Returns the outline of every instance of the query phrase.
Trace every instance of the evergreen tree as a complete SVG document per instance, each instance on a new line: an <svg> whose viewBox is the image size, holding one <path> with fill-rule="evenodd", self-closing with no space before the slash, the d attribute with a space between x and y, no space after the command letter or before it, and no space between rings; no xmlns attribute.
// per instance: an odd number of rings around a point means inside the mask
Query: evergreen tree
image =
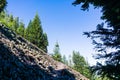
<svg viewBox="0 0 120 80"><path fill-rule="evenodd" d="M32 21L30 20L28 25L26 29L25 30L25 38L30 41L31 41L31 34L30 34L32 30L31 31L32 25Z"/></svg>
<svg viewBox="0 0 120 80"><path fill-rule="evenodd" d="M27 28L26 27L25 34L25 38L29 40L31 42L36 45L41 49L46 52L47 52L48 41L47 34L45 33L43 33L43 31L40 19L39 18L38 14L36 14L33 20L34 21L30 21Z"/></svg>
<svg viewBox="0 0 120 80"><path fill-rule="evenodd" d="M13 15L9 15L6 11L2 11L0 14L0 23L4 24L5 25L11 29L12 29L13 23L14 20Z"/></svg>
<svg viewBox="0 0 120 80"><path fill-rule="evenodd" d="M13 22L12 30L16 32L17 34L17 29L19 26L19 17L16 17Z"/></svg>
<svg viewBox="0 0 120 80"><path fill-rule="evenodd" d="M68 66L73 67L72 60L71 54L70 56L69 54Z"/></svg>
<svg viewBox="0 0 120 80"><path fill-rule="evenodd" d="M5 11L2 11L0 14L0 20L5 18Z"/></svg>
<svg viewBox="0 0 120 80"><path fill-rule="evenodd" d="M3 11L7 4L7 1L5 0L0 0L0 12Z"/></svg>
<svg viewBox="0 0 120 80"><path fill-rule="evenodd" d="M89 78L91 78L91 74L88 63L86 62L83 56L81 56L79 52L77 52L73 51L73 57L72 55L73 64L74 64L73 68L85 76Z"/></svg>
<svg viewBox="0 0 120 80"><path fill-rule="evenodd" d="M0 23L5 24L6 23L5 20L6 15L5 11L2 11L0 14Z"/></svg>
<svg viewBox="0 0 120 80"><path fill-rule="evenodd" d="M62 58L60 52L59 44L57 43L56 42L54 50L54 54L52 55L53 59L57 60L58 61L62 62Z"/></svg>
<svg viewBox="0 0 120 80"><path fill-rule="evenodd" d="M9 22L9 15L6 11L2 11L0 14L0 23L1 23L9 27L10 29Z"/></svg>
<svg viewBox="0 0 120 80"><path fill-rule="evenodd" d="M12 14L10 15L8 21L9 19L8 23L8 27L11 29L13 25L14 19L13 15Z"/></svg>
<svg viewBox="0 0 120 80"><path fill-rule="evenodd" d="M96 59L101 60L105 60L102 63L98 62L97 63L95 66L92 66L92 71L96 74L102 76L104 79L104 77L108 77L111 80L119 80L120 78L120 9L119 4L120 6L120 0L108 0L110 1L106 0L76 0L73 4L75 5L82 4L82 8L83 10L87 10L89 9L89 5L92 4L95 8L99 8L99 6L102 10L101 12L103 13L101 19L105 20L107 24L107 27L105 27L103 23L97 25L97 29L94 31L84 33L93 40L93 45L94 43L95 47L99 54L96 57Z"/></svg>
<svg viewBox="0 0 120 80"><path fill-rule="evenodd" d="M12 14L9 16L9 22L13 22L14 20L14 18Z"/></svg>
<svg viewBox="0 0 120 80"><path fill-rule="evenodd" d="M32 39L31 37L32 40L30 41L34 44L36 44L40 49L41 47L42 42L43 44L43 37L42 39L43 32L42 25L41 27L41 22L39 18L38 14L36 14L34 19L33 20L32 25L32 29L31 34L30 32Z"/></svg>
<svg viewBox="0 0 120 80"><path fill-rule="evenodd" d="M62 60L63 63L67 65L68 65L68 60L67 60L65 55L63 55Z"/></svg>
<svg viewBox="0 0 120 80"><path fill-rule="evenodd" d="M43 44L43 37L42 39L43 32L40 20L38 14L36 14L32 22L32 24L31 31L32 29L31 34L30 32L32 39L31 37L32 40L30 41L34 44L36 44L40 49L41 47L42 42Z"/></svg>
<svg viewBox="0 0 120 80"><path fill-rule="evenodd" d="M23 37L24 37L24 33L25 29L24 25L21 21L20 24L18 28L17 29L17 33Z"/></svg>
<svg viewBox="0 0 120 80"><path fill-rule="evenodd" d="M48 42L48 38L46 33L44 33L43 36L43 49L47 54L48 49L47 51Z"/></svg>

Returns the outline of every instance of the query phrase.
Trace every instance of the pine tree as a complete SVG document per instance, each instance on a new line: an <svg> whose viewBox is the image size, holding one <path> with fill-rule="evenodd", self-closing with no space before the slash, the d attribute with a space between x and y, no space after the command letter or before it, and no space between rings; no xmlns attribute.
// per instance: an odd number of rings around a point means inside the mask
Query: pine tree
<svg viewBox="0 0 120 80"><path fill-rule="evenodd" d="M60 52L59 44L57 43L56 42L54 50L54 54L52 55L53 59L57 60L58 61L62 62L62 58Z"/></svg>
<svg viewBox="0 0 120 80"><path fill-rule="evenodd" d="M12 22L14 21L13 15L11 14L9 18L9 21Z"/></svg>
<svg viewBox="0 0 120 80"><path fill-rule="evenodd" d="M63 63L67 65L68 65L68 60L67 60L65 55L63 55L62 60Z"/></svg>
<svg viewBox="0 0 120 80"><path fill-rule="evenodd" d="M17 29L17 33L23 37L24 37L24 33L25 29L24 25L21 21L20 24L18 28Z"/></svg>
<svg viewBox="0 0 120 80"><path fill-rule="evenodd" d="M32 36L31 32L32 34L31 30L32 32L32 21L30 20L28 25L26 29L25 30L25 38L30 41L32 40L31 34Z"/></svg>
<svg viewBox="0 0 120 80"><path fill-rule="evenodd" d="M2 11L0 14L0 23L1 23L5 25L10 28L9 23L9 15L6 11Z"/></svg>
<svg viewBox="0 0 120 80"><path fill-rule="evenodd" d="M13 22L12 30L16 32L17 34L17 29L19 26L19 17L16 17Z"/></svg>
<svg viewBox="0 0 120 80"><path fill-rule="evenodd" d="M5 20L6 15L5 11L2 11L0 14L0 23L5 24L6 23Z"/></svg>
<svg viewBox="0 0 120 80"><path fill-rule="evenodd" d="M13 26L14 18L12 14L11 14L8 19L8 26L11 30Z"/></svg>
<svg viewBox="0 0 120 80"><path fill-rule="evenodd" d="M47 54L48 49L47 51L48 42L48 38L46 33L44 33L43 36L43 49Z"/></svg>
<svg viewBox="0 0 120 80"><path fill-rule="evenodd" d="M5 11L2 11L0 14L0 20L5 18L5 13L6 15Z"/></svg>
<svg viewBox="0 0 120 80"><path fill-rule="evenodd" d="M69 55L68 62L68 66L73 67L72 61L72 57L73 56Z"/></svg>
<svg viewBox="0 0 120 80"><path fill-rule="evenodd" d="M89 78L91 78L91 75L88 63L86 62L83 56L81 56L79 52L77 52L73 51L73 53L72 60L74 65L73 68L85 76Z"/></svg>
<svg viewBox="0 0 120 80"><path fill-rule="evenodd" d="M0 0L0 12L3 11L7 4L7 1L5 0Z"/></svg>
<svg viewBox="0 0 120 80"><path fill-rule="evenodd" d="M47 34L45 33L43 33L43 31L40 19L38 15L39 14L36 14L33 20L29 22L28 26L25 31L25 38L27 39L31 42L36 45L41 49L46 52L47 52L48 41Z"/></svg>
<svg viewBox="0 0 120 80"><path fill-rule="evenodd" d="M43 43L43 39L42 38L43 32L40 20L38 14L36 14L32 22L32 26L31 31L32 29L31 34L30 32L32 39L31 37L31 42L36 45L40 48L41 48L41 44Z"/></svg>

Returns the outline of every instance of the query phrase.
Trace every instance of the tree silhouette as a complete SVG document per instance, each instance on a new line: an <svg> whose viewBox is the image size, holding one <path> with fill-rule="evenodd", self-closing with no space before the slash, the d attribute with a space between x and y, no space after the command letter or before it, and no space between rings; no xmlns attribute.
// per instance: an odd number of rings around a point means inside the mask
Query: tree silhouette
<svg viewBox="0 0 120 80"><path fill-rule="evenodd" d="M93 41L93 45L95 45L95 49L98 51L98 55L95 58L99 60L105 60L101 63L102 62L96 62L98 63L94 66L92 66L92 70L95 74L100 75L104 78L105 77L107 77L114 80L119 80L120 78L120 9L119 4L120 6L120 1L118 0L113 0L115 1L111 0L76 0L73 4L73 5L77 5L82 4L81 7L84 10L89 10L89 5L91 5L92 4L95 8L99 8L103 9L100 11L103 13L101 17L101 19L105 20L105 21L107 24L107 26L104 26L104 23L100 24L98 24L96 30L94 31L89 32L85 32L84 34L91 38Z"/></svg>
<svg viewBox="0 0 120 80"><path fill-rule="evenodd" d="M7 1L5 0L0 0L0 12L3 11L3 10L7 4Z"/></svg>

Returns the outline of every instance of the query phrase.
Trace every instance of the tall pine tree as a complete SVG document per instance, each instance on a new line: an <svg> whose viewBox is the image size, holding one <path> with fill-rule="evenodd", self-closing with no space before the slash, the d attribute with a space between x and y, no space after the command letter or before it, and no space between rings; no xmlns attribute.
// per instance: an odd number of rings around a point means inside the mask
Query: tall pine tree
<svg viewBox="0 0 120 80"><path fill-rule="evenodd" d="M38 15L39 14L36 14L33 20L34 21L30 21L27 28L26 27L25 34L25 38L27 39L34 44L38 46L38 47L46 52L47 52L48 41L47 34L45 33L43 33L43 31L40 19Z"/></svg>

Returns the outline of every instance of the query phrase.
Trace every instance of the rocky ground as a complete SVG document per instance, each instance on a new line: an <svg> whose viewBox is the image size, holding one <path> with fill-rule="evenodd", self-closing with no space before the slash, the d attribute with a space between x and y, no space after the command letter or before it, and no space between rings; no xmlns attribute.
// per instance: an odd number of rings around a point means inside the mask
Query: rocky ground
<svg viewBox="0 0 120 80"><path fill-rule="evenodd" d="M0 24L0 80L90 80L86 78L79 73L72 69L62 63L58 62L54 60L46 53L40 49L23 38L17 35L12 31L6 27L4 25Z"/></svg>

